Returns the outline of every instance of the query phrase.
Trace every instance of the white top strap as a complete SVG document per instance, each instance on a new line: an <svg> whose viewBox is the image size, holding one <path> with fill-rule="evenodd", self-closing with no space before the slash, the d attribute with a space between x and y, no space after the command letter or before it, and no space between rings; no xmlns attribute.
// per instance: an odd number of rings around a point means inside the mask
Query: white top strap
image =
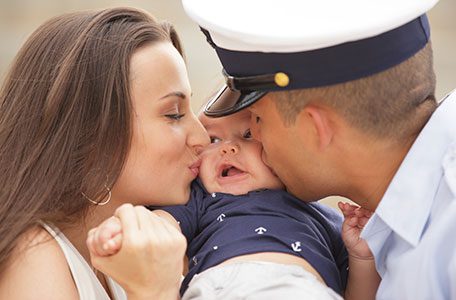
<svg viewBox="0 0 456 300"><path fill-rule="evenodd" d="M68 263L81 300L110 300L110 298L103 287L90 266L78 251L58 228L50 224L42 223L43 228L47 230L56 240L63 252ZM107 276L105 276L114 300L126 300L127 298L124 291L114 280Z"/></svg>

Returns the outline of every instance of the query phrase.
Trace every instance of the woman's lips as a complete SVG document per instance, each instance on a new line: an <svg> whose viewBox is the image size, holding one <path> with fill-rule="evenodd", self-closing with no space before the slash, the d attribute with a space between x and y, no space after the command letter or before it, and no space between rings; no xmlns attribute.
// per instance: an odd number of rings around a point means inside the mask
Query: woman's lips
<svg viewBox="0 0 456 300"><path fill-rule="evenodd" d="M196 161L189 167L190 170L194 175L196 178L199 174L199 170L201 163L201 159L200 159Z"/></svg>

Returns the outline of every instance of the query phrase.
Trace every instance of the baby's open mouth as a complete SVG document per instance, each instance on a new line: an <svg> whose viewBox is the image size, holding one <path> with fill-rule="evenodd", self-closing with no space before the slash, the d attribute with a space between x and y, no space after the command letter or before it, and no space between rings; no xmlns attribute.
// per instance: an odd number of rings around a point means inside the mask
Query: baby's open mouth
<svg viewBox="0 0 456 300"><path fill-rule="evenodd" d="M227 166L223 168L221 173L221 177L227 177L234 176L240 174L245 173L245 172L233 166Z"/></svg>

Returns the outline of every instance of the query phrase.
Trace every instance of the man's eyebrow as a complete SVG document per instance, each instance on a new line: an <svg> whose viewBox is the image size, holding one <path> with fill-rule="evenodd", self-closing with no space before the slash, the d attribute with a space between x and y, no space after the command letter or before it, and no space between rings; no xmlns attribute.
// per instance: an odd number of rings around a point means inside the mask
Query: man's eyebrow
<svg viewBox="0 0 456 300"><path fill-rule="evenodd" d="M253 114L256 110L254 105L251 105L247 107L246 110L251 113L253 112Z"/></svg>
<svg viewBox="0 0 456 300"><path fill-rule="evenodd" d="M182 92L177 91L169 93L164 96L158 99L160 100L170 97L177 97L182 99L186 99L186 95Z"/></svg>

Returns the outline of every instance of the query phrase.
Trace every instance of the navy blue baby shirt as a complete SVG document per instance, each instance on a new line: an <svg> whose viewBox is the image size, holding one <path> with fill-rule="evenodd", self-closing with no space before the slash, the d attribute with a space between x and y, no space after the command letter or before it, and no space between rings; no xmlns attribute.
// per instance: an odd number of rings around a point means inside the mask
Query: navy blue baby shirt
<svg viewBox="0 0 456 300"><path fill-rule="evenodd" d="M306 203L281 190L261 190L238 196L222 193L208 194L199 182L195 181L192 185L192 190L189 202L185 205L163 207L160 208L170 213L179 223L182 231L188 241L187 255L189 259L189 272L185 278L181 288L182 295L193 276L228 259L242 255L263 252L278 252L291 254L304 258L317 270L329 287L341 294L345 288L348 272L348 255L340 235L342 220L342 216L330 207L316 203Z"/></svg>

